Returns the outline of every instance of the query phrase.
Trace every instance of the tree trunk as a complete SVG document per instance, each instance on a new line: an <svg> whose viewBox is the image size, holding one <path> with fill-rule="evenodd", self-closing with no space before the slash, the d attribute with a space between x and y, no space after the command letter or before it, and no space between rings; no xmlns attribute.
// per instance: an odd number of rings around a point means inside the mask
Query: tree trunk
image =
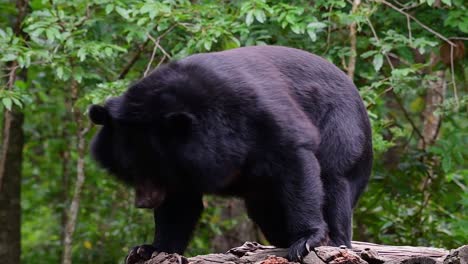
<svg viewBox="0 0 468 264"><path fill-rule="evenodd" d="M23 114L17 109L13 107L12 111L5 110L3 124L3 133L2 152L0 162L0 178L2 182L0 193L0 258L4 264L16 264L20 262L20 254L21 250L20 243L21 205L20 207L21 177L22 149L24 142L22 126L23 122Z"/></svg>
<svg viewBox="0 0 468 264"><path fill-rule="evenodd" d="M71 175L71 151L69 147L65 147L61 152L62 176L62 188L60 198L63 205L61 209L61 232L60 236L61 246L61 255L63 255L63 250L65 246L65 228L67 223L68 211L69 196L71 184L70 181ZM72 134L67 129L63 129L61 136L64 139L68 139L72 137ZM65 104L68 113L72 113L72 106L69 98L66 98ZM69 123L73 122L72 118L68 114L63 122Z"/></svg>
<svg viewBox="0 0 468 264"><path fill-rule="evenodd" d="M89 128L85 126L85 120L83 119L83 115L79 109L73 108L74 120L77 125L77 132L76 136L77 140L77 145L76 149L77 153L76 174L77 172L74 192L66 219L66 224L64 234L64 247L62 257L62 264L72 264L72 247L73 235L76 228L82 191L85 179L85 157L87 148L86 147L86 141L85 136L89 129ZM78 83L74 79L71 84L71 94L73 105L78 97Z"/></svg>
<svg viewBox="0 0 468 264"><path fill-rule="evenodd" d="M0 258L4 264L15 264L20 263L21 245L21 208L20 204L21 190L21 183L22 153L24 142L23 127L24 114L19 110L17 106L13 106L11 111L4 108L1 144L0 163ZM27 13L29 4L27 0L18 0L16 3L18 13L13 28L15 35L25 38L21 26ZM12 90L15 82L17 78L26 80L27 73L26 70L21 70L17 76L18 63L15 61L8 63L7 84L6 88Z"/></svg>
<svg viewBox="0 0 468 264"><path fill-rule="evenodd" d="M246 216L244 203L241 199L233 198L225 199L216 197L214 203L221 208L221 216L220 223L229 220L235 220L236 222L235 226L214 237L211 243L213 252L224 252L232 248L241 244L245 241L259 241L259 236L254 223Z"/></svg>
<svg viewBox="0 0 468 264"><path fill-rule="evenodd" d="M423 140L420 141L419 146L423 149L434 144L438 136L440 126L441 126L442 119L441 115L437 115L435 112L438 108L444 101L446 89L445 72L441 70L431 73L436 78L433 80L427 81L427 85L428 87L425 99L425 108L423 114L423 131L422 129Z"/></svg>
<svg viewBox="0 0 468 264"><path fill-rule="evenodd" d="M350 41L350 52L351 52L347 68L348 75L353 81L354 77L356 63L357 51L356 43L357 45L357 24L356 22L352 22L349 27L350 31L349 35ZM353 0L351 13L354 14L356 13L361 2L361 0Z"/></svg>

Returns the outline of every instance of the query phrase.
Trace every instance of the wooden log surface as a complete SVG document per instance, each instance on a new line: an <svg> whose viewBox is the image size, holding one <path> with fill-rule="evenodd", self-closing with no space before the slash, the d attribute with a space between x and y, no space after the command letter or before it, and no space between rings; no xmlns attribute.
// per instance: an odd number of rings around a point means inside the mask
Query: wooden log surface
<svg viewBox="0 0 468 264"><path fill-rule="evenodd" d="M352 249L324 246L316 248L307 255L301 262L303 264L409 264L468 264L468 245L463 246L453 250L448 250L439 248L425 247L397 246L381 245L363 242L353 241L352 245ZM153 254L150 260L145 261L140 263L149 264L218 264L222 263L231 264L291 264L296 262L289 262L284 258L287 254L287 249L277 248L270 246L261 245L255 242L245 242L242 246L232 249L225 253L202 255L188 258L175 254L169 254L165 253Z"/></svg>

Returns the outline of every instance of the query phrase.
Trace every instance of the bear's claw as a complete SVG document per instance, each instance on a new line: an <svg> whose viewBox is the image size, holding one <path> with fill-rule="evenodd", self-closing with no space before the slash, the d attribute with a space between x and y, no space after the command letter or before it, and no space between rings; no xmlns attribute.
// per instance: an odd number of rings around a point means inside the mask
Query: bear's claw
<svg viewBox="0 0 468 264"><path fill-rule="evenodd" d="M150 259L152 255L156 250L152 245L148 245L147 244L138 246L132 248L126 258L125 263L126 264L136 264Z"/></svg>
<svg viewBox="0 0 468 264"><path fill-rule="evenodd" d="M302 237L289 247L288 254L288 258L290 261L299 262L312 251L314 247L320 246L320 240L313 236L309 236L311 237Z"/></svg>

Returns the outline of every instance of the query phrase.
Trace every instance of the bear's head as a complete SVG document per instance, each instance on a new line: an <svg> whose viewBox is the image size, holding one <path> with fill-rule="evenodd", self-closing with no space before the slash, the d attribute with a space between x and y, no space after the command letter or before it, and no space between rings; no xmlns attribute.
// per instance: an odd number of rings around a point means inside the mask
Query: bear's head
<svg viewBox="0 0 468 264"><path fill-rule="evenodd" d="M184 172L177 167L176 162L182 151L182 147L189 143L197 120L195 116L187 112L181 111L170 111L149 119L144 117L144 113L135 112L131 102L124 95L108 100L104 106L98 105L92 105L89 109L89 117L94 124L102 126L92 141L91 150L93 157L102 167L122 181L134 187L136 195L135 206L145 208L155 208L162 203L167 193L173 185L181 188L180 177Z"/></svg>

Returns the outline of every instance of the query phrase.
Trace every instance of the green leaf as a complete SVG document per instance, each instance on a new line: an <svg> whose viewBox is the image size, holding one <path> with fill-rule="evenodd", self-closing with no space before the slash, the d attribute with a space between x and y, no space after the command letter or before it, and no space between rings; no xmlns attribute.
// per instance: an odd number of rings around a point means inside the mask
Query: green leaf
<svg viewBox="0 0 468 264"><path fill-rule="evenodd" d="M301 34L301 28L299 24L294 24L291 26L291 30L296 34Z"/></svg>
<svg viewBox="0 0 468 264"><path fill-rule="evenodd" d="M114 5L112 4L107 4L105 8L105 10L106 14L110 14L114 9Z"/></svg>
<svg viewBox="0 0 468 264"><path fill-rule="evenodd" d="M21 101L15 98L12 98L14 104L18 106L20 108L22 108L23 107Z"/></svg>
<svg viewBox="0 0 468 264"><path fill-rule="evenodd" d="M7 108L10 112L12 108L12 102L11 98L10 98L6 97L8 98L4 98L3 97L2 102L6 109Z"/></svg>
<svg viewBox="0 0 468 264"><path fill-rule="evenodd" d="M45 30L46 34L47 40L52 41L55 39L54 31L50 28Z"/></svg>
<svg viewBox="0 0 468 264"><path fill-rule="evenodd" d="M442 4L443 3L449 6L452 6L452 4L451 0L442 0Z"/></svg>
<svg viewBox="0 0 468 264"><path fill-rule="evenodd" d="M208 40L207 39L204 43L204 46L207 51L210 51L211 50L212 42Z"/></svg>
<svg viewBox="0 0 468 264"><path fill-rule="evenodd" d="M127 10L119 6L118 5L115 9L119 15L120 14L124 19L128 20L130 19L129 14L129 10Z"/></svg>
<svg viewBox="0 0 468 264"><path fill-rule="evenodd" d="M236 38L233 36L231 36L226 39L224 39L223 44L223 49L231 49L240 47L240 41Z"/></svg>
<svg viewBox="0 0 468 264"><path fill-rule="evenodd" d="M383 55L381 54L376 54L374 57L373 62L374 68L376 72L379 72L380 68L381 69L383 65Z"/></svg>
<svg viewBox="0 0 468 264"><path fill-rule="evenodd" d="M375 50L371 50L366 52L365 52L360 55L362 59L363 57L364 59L372 56L376 54L377 53L379 52Z"/></svg>
<svg viewBox="0 0 468 264"><path fill-rule="evenodd" d="M3 55L3 58L2 56L1 61L14 61L17 57L17 55L15 54L10 53L8 54Z"/></svg>
<svg viewBox="0 0 468 264"><path fill-rule="evenodd" d="M26 63L23 57L19 56L18 55L17 61L20 67L23 68L26 66Z"/></svg>
<svg viewBox="0 0 468 264"><path fill-rule="evenodd" d="M266 16L263 10L255 10L254 13L256 20L260 22L260 23L264 23L266 19Z"/></svg>
<svg viewBox="0 0 468 264"><path fill-rule="evenodd" d="M245 19L247 26L249 26L253 23L254 19L253 15L253 11L249 11L246 16L246 21Z"/></svg>
<svg viewBox="0 0 468 264"><path fill-rule="evenodd" d="M442 160L442 167L445 172L447 172L451 170L452 168L452 158L450 156L444 155L443 159Z"/></svg>
<svg viewBox="0 0 468 264"><path fill-rule="evenodd" d="M110 47L106 47L104 50L104 52L106 55L106 56L110 57L112 54L113 53L111 48Z"/></svg>
<svg viewBox="0 0 468 264"><path fill-rule="evenodd" d="M150 20L146 17L144 17L140 18L137 22L137 25L140 26L144 25L147 21L148 21Z"/></svg>
<svg viewBox="0 0 468 264"><path fill-rule="evenodd" d="M77 53L78 58L79 56L80 61L84 61L86 58L86 50L84 48L80 48Z"/></svg>
<svg viewBox="0 0 468 264"><path fill-rule="evenodd" d="M35 38L39 36L43 33L45 29L43 28L37 28L37 29L31 32L30 31L30 36Z"/></svg>
<svg viewBox="0 0 468 264"><path fill-rule="evenodd" d="M315 42L317 40L317 36L315 32L315 30L308 28L307 31L307 33L312 41Z"/></svg>
<svg viewBox="0 0 468 264"><path fill-rule="evenodd" d="M316 22L312 22L307 25L308 28L318 29L322 29L327 27L328 26L324 23L322 22L318 22L318 21Z"/></svg>
<svg viewBox="0 0 468 264"><path fill-rule="evenodd" d="M62 66L58 66L56 70L57 76L59 79L63 79L64 73L63 67Z"/></svg>

